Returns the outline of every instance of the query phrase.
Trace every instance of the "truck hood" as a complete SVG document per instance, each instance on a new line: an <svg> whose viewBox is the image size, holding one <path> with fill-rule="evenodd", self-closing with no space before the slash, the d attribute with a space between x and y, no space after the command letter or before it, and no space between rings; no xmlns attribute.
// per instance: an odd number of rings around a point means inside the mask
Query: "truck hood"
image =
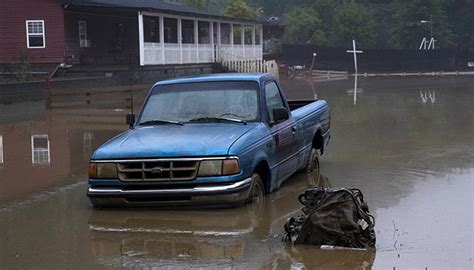
<svg viewBox="0 0 474 270"><path fill-rule="evenodd" d="M256 126L255 122L246 125L230 123L192 123L181 126L175 125L162 125L139 127L127 131L110 140L97 149L92 158L97 160L104 159L123 159L146 158L177 157L204 156L220 156L227 155L230 147L236 140Z"/></svg>

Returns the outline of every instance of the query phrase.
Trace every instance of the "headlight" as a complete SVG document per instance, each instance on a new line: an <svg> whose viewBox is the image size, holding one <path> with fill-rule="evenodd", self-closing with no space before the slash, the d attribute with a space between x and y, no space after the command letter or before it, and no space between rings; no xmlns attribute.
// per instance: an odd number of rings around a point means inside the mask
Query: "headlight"
<svg viewBox="0 0 474 270"><path fill-rule="evenodd" d="M117 167L118 166L114 163L90 163L89 166L89 178L96 179L109 179L118 178Z"/></svg>
<svg viewBox="0 0 474 270"><path fill-rule="evenodd" d="M213 160L205 160L200 162L200 164L198 176L216 176L229 175L236 174L240 172L240 165L238 159L232 158L231 159Z"/></svg>

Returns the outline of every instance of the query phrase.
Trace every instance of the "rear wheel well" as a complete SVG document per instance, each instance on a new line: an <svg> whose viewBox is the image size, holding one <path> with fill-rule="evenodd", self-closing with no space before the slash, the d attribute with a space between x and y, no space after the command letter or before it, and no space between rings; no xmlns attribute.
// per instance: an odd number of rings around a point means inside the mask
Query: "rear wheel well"
<svg viewBox="0 0 474 270"><path fill-rule="evenodd" d="M322 133L320 129L318 129L318 130L314 136L313 139L312 144L312 148L318 149L320 150L320 154L322 155L324 151L324 139L322 135Z"/></svg>
<svg viewBox="0 0 474 270"><path fill-rule="evenodd" d="M254 171L254 172L259 174L262 180L265 187L265 192L268 193L270 189L270 185L269 187L271 176L271 172L268 163L265 161L260 161L258 165L256 167Z"/></svg>

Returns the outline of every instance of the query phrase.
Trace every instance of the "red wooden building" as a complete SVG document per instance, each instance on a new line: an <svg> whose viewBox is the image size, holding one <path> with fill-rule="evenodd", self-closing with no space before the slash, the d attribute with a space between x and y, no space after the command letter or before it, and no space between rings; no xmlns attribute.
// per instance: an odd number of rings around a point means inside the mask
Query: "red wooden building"
<svg viewBox="0 0 474 270"><path fill-rule="evenodd" d="M219 16L187 5L184 0L11 0L0 0L0 64L19 62L23 55L27 57L29 63L37 64L41 63L92 64L128 64L132 62L141 65L184 64L207 63L231 59L254 60L262 59L262 25L257 21L237 19Z"/></svg>
<svg viewBox="0 0 474 270"><path fill-rule="evenodd" d="M27 55L30 62L35 63L62 63L64 59L65 44L64 11L63 7L54 0L0 0L0 63L5 63L18 62L22 55Z"/></svg>

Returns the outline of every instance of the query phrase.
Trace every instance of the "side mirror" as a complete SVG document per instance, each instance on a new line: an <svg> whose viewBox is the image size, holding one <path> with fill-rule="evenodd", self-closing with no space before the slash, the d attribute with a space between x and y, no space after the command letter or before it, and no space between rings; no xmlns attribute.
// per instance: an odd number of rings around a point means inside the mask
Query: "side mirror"
<svg viewBox="0 0 474 270"><path fill-rule="evenodd" d="M289 119L289 113L287 109L283 107L277 107L279 108L274 108L273 111L274 124L277 124L286 120Z"/></svg>
<svg viewBox="0 0 474 270"><path fill-rule="evenodd" d="M131 113L128 113L126 116L126 124L130 126L131 128L135 122L135 114Z"/></svg>

